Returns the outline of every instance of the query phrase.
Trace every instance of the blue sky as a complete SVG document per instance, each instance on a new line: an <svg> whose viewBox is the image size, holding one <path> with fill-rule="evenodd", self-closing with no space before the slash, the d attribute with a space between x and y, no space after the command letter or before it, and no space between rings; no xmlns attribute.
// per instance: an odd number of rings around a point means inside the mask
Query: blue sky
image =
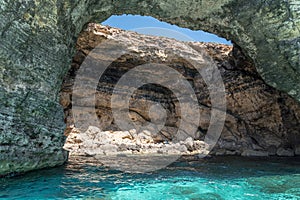
<svg viewBox="0 0 300 200"><path fill-rule="evenodd" d="M120 28L126 30L130 30L145 34L169 37L184 41L196 41L211 42L227 44L232 44L224 38L221 38L213 34L208 33L203 31L193 31L189 29L183 28L160 21L152 17L147 16L129 15L123 15L119 16L112 16L101 24L108 25L114 27Z"/></svg>

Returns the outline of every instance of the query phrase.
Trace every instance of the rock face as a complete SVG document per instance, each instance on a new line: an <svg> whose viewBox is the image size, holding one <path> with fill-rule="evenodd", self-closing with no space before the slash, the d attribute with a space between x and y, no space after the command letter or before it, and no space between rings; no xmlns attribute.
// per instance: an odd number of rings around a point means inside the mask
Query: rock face
<svg viewBox="0 0 300 200"><path fill-rule="evenodd" d="M67 124L66 135L70 135L67 141L66 147L72 154L87 155L115 153L153 153L157 152L186 154L201 153L206 149L203 142L209 126L212 106L208 87L205 82L190 65L186 60L179 56L174 55L168 49L177 47L181 42L161 37L157 46L157 37L147 36L94 24L89 24L88 28L81 33L76 46L78 50L73 60L72 67L64 81L61 96L61 102L65 110L65 120ZM206 43L188 42L187 45L198 51L203 49L211 56L218 67L225 85L227 106L225 124L220 139L210 154L221 155L266 156L270 155L287 156L293 156L297 146L300 142L300 104L285 93L280 92L266 84L256 71L254 66L242 53L238 47ZM201 119L198 125L198 131L196 135L188 136L177 142L175 133L179 130L180 105L173 93L155 84L147 85L136 90L130 101L129 108L129 114L132 121L139 125L150 123L149 108L153 101L161 104L168 114L164 128L158 133L153 135L152 131L125 130L121 131L115 123L111 107L112 93L119 79L132 69L147 62L162 63L181 72L192 85L198 100ZM121 43L125 43L132 51L115 60L107 69L100 79L97 88L96 101L89 104L83 100L71 102L72 96L72 88L79 68L88 55L96 60L96 56L91 52L95 47L106 45L105 40L111 40ZM102 127L102 131L96 128L90 128L84 133L75 128L72 112L72 107L79 107L81 116L87 112L96 112L100 123L88 121L88 125ZM98 66L103 65L109 58L105 57L100 59ZM154 56L153 52L163 52L164 56ZM121 86L121 93L128 90L125 84ZM150 71L155 75L160 72ZM137 74L135 79L139 78Z"/></svg>
<svg viewBox="0 0 300 200"><path fill-rule="evenodd" d="M62 147L65 139L62 134L64 127L62 118L63 112L58 103L58 95L63 78L70 67L70 62L74 52L76 39L84 24L88 22L100 22L115 14L131 14L150 15L164 21L193 29L200 29L212 32L231 40L241 48L243 53L253 61L259 73L266 82L278 89L285 91L299 101L300 97L299 62L299 44L300 8L298 0L284 1L246 1L234 0L198 1L188 0L146 1L142 0L116 1L83 1L55 0L41 1L37 0L19 1L10 1L0 0L0 41L0 77L0 128L0 174L25 171L51 165L52 166L61 164L66 160ZM36 155L36 147L41 142L39 156Z"/></svg>

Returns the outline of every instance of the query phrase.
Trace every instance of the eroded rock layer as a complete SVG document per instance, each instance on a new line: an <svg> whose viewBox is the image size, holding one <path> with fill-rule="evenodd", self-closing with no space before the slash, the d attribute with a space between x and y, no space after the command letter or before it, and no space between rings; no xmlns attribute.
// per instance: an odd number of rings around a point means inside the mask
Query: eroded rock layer
<svg viewBox="0 0 300 200"><path fill-rule="evenodd" d="M204 147L198 144L199 149L191 148L197 146L198 141L203 141L209 126L211 115L211 103L209 91L205 82L189 62L178 55L173 55L170 49L175 48L182 42L165 38L159 38L159 45L157 45L157 37L141 35L99 25L90 24L86 30L81 33L77 43L78 50L73 61L72 68L65 79L62 90L61 102L65 110L66 121L68 126L66 135L72 134L67 142L68 147L74 154L95 154L105 151L110 146L108 153L127 152L131 153L146 152L169 152L180 152L184 154L195 153ZM245 57L238 47L206 43L189 42L185 44L197 51L205 50L213 59L221 73L226 89L227 115L224 127L220 139L211 154L224 155L265 156L271 155L286 156L293 156L299 154L300 134L300 107L299 103L287 95L267 85L260 77L251 61ZM151 136L151 130L147 132L135 130L133 135L129 130L120 131L114 120L111 109L111 97L114 89L120 78L135 67L147 63L160 63L178 71L187 79L192 86L198 100L201 119L198 125L198 132L190 138L186 136L176 148L176 133L180 124L178 123L181 116L179 103L172 91L157 84L149 84L137 89L131 99L129 108L131 120L141 126L153 120L149 115L149 109L153 102L161 103L167 113L167 119L163 129L158 133ZM86 112L94 112L94 106L100 122L89 122L89 125L101 127L103 131L93 128L83 133L74 128L74 122L72 115L72 88L78 70L87 56L94 57L89 53L97 46L104 46L107 40L111 40L126 44L132 51L113 61L99 80L97 90L96 101L91 104L81 101L76 106L81 108L82 114ZM120 93L128 91L126 85L122 85ZM100 65L110 58L101 58ZM174 143L173 150L168 144ZM160 72L151 71L152 75ZM160 56L154 53L160 52Z"/></svg>

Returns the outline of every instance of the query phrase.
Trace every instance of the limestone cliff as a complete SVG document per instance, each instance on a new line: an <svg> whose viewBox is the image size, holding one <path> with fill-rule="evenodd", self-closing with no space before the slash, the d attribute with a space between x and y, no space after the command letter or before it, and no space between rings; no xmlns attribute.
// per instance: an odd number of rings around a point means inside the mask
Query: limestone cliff
<svg viewBox="0 0 300 200"><path fill-rule="evenodd" d="M107 144L110 144L109 152L154 152L151 150L166 152L165 148L174 153L176 145L172 148L165 144L161 147L153 144L174 143L175 134L179 129L180 107L179 102L171 91L158 85L152 84L141 87L132 96L129 108L131 120L138 124L144 124L151 121L148 112L152 101L160 103L168 111L167 120L159 134L151 135L151 130L145 137L145 132L132 136L129 130L120 131L114 120L111 108L111 100L113 91L120 78L133 68L148 62L157 63L162 63L181 72L193 87L198 100L201 119L198 125L197 135L193 138L189 138L185 148L181 146L177 146L183 154L197 153L196 149L188 147L193 146L199 141L203 141L208 129L210 122L212 106L208 87L203 78L199 78L198 72L194 69L188 61L179 56L172 55L179 41L151 36L147 36L94 24L89 24L86 30L81 33L76 46L78 50L73 60L72 67L65 79L62 89L61 102L65 109L66 121L68 126L66 136L71 132L72 139L67 140L67 146L74 154L83 154L87 152L99 153L103 148L107 150ZM300 143L300 107L299 103L286 94L278 91L265 83L258 74L252 62L236 47L217 44L190 42L186 44L198 51L204 49L213 59L221 73L225 85L227 106L225 125L218 143L210 154L225 155L264 156L272 155L285 156L292 156L299 153ZM95 106L100 124L96 122L87 122L92 126L99 126L105 131L111 131L111 133L93 129L92 133L82 133L76 129L72 130L74 123L72 115L72 88L77 72L87 55L97 46L106 45L105 41L112 35L111 39L118 42L129 41L125 44L133 51L122 56L111 64L101 78L97 87L97 97L95 105L88 105L85 101L81 101L75 106L80 107L80 114L87 112L94 112L93 106ZM153 56L155 52L165 52L163 57ZM101 58L98 65L105 63L109 58ZM127 87L122 85L122 92L127 92ZM148 138L144 143L138 141ZM154 75L160 72L150 71ZM122 34L122 38L118 38L118 34ZM153 147L148 147L150 142ZM145 56L145 48L148 54Z"/></svg>

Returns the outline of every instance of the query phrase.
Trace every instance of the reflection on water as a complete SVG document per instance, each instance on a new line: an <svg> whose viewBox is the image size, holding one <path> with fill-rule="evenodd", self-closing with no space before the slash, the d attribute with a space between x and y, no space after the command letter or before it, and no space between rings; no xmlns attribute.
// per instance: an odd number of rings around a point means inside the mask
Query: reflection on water
<svg viewBox="0 0 300 200"><path fill-rule="evenodd" d="M85 157L73 157L65 166L57 168L38 171L29 173L25 175L13 178L0 179L0 199L126 199L130 200L139 199L153 199L157 200L164 199L240 199L300 199L300 158L278 159L271 159L267 160L256 158L255 159L231 157L221 157L196 161L186 159L176 162L161 170L152 172L144 173L132 174L110 169L102 165L98 159Z"/></svg>
<svg viewBox="0 0 300 200"><path fill-rule="evenodd" d="M181 156L175 155L171 155L157 154L153 155L149 154L149 155L145 154L127 155L123 154L125 155L98 155L94 158L105 165L103 166L107 166L113 169L119 170L124 172L133 173L143 173L150 172L164 168L177 160Z"/></svg>

